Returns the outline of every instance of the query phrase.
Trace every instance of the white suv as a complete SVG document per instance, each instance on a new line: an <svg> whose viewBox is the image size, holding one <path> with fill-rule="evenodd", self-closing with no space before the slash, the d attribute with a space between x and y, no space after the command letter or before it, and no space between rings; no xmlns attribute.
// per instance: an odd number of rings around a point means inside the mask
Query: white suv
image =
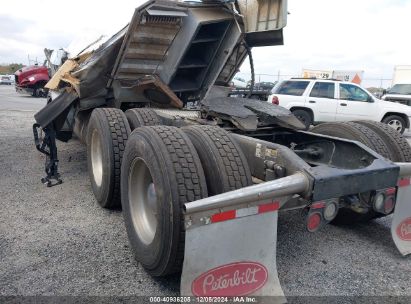
<svg viewBox="0 0 411 304"><path fill-rule="evenodd" d="M290 110L305 124L307 128L312 124L317 124L323 122L364 120L371 120L386 123L398 131L403 133L405 129L410 127L411 111L411 107L396 103L389 102L378 99L366 90L353 83L331 80L307 79L296 78L279 82L272 90L272 95L269 96L268 102L282 106Z"/></svg>
<svg viewBox="0 0 411 304"><path fill-rule="evenodd" d="M10 76L6 75L0 75L0 84L2 84L11 85L12 83L12 78Z"/></svg>

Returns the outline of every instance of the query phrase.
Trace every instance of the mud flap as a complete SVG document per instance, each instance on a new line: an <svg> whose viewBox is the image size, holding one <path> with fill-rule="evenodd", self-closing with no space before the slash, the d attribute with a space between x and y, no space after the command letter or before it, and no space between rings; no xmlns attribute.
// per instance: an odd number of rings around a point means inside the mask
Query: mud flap
<svg viewBox="0 0 411 304"><path fill-rule="evenodd" d="M397 196L393 219L392 222L391 231L392 237L398 249L402 255L406 255L411 254L411 192L410 177L404 177L399 179L398 184Z"/></svg>
<svg viewBox="0 0 411 304"><path fill-rule="evenodd" d="M310 188L310 180L305 174L298 172L290 176L224 193L185 204L185 224L186 230L185 253L181 283L181 295L188 296L210 297L217 296L231 297L240 296L257 296L253 302L264 303L282 303L286 302L278 277L276 265L276 253L278 210L295 194L306 195Z"/></svg>
<svg viewBox="0 0 411 304"><path fill-rule="evenodd" d="M259 303L282 303L286 302L278 277L276 265L276 249L278 214L279 202L272 203L218 213L208 217L203 217L199 220L204 224L188 226L186 231L185 254L181 284L181 294L193 296L266 296L259 299ZM186 223L191 224L191 219L187 218Z"/></svg>

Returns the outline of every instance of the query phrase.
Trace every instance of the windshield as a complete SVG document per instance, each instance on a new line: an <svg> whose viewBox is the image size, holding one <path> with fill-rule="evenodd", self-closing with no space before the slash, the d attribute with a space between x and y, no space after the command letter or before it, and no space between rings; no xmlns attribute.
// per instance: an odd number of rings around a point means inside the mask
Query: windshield
<svg viewBox="0 0 411 304"><path fill-rule="evenodd" d="M411 95L411 84L396 84L387 92L390 94L396 94L407 95Z"/></svg>

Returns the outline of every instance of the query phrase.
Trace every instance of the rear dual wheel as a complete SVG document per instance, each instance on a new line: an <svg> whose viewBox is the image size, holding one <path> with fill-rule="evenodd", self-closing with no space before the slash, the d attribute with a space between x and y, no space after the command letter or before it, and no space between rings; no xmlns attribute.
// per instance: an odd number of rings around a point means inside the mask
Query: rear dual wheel
<svg viewBox="0 0 411 304"><path fill-rule="evenodd" d="M122 163L121 186L123 215L129 240L137 260L141 263L148 272L154 276L161 276L181 270L183 259L185 235L183 211L184 204L207 196L207 189L203 170L196 150L186 135L178 128L163 126L155 127L142 127L135 130L129 138Z"/></svg>
<svg viewBox="0 0 411 304"><path fill-rule="evenodd" d="M295 109L297 110L292 110L292 113L304 124L305 128L305 130L308 130L309 128L313 123L313 119L311 113L308 112L308 111L300 109Z"/></svg>
<svg viewBox="0 0 411 304"><path fill-rule="evenodd" d="M124 114L121 110L113 108L98 108L92 111L88 125L87 136L87 152L89 177L94 195L98 203L101 207L110 209L120 207L121 203L120 196L120 171L123 154L130 131L130 127Z"/></svg>
<svg viewBox="0 0 411 304"><path fill-rule="evenodd" d="M364 125L352 122L331 122L318 125L311 129L311 132L316 133L337 137L353 140L360 142L381 155L389 159L393 158L392 157L391 152L386 142L375 132L371 129Z"/></svg>
<svg viewBox="0 0 411 304"><path fill-rule="evenodd" d="M382 140L386 143L391 155L390 160L397 162L411 162L411 148L408 142L403 135L396 130L387 125L388 124L372 121L357 121L356 123L363 125L371 129L380 136Z"/></svg>
<svg viewBox="0 0 411 304"><path fill-rule="evenodd" d="M208 192L210 196L218 194L248 186L252 184L251 173L246 159L243 153L235 141L231 138L229 133L220 127L197 125L183 128L184 132L188 135L195 147L198 153L205 172L207 182Z"/></svg>
<svg viewBox="0 0 411 304"><path fill-rule="evenodd" d="M106 208L114 208L119 206L120 199L129 240L137 259L149 273L155 276L163 276L181 270L184 254L185 231L183 210L184 204L198 199L236 189L251 185L251 175L247 161L239 147L226 131L218 127L204 126L194 126L181 129L165 126L143 126L149 123L155 124L160 123L152 110L135 109L128 117L119 109L102 108L93 110L88 124L87 139L87 148L89 172L93 191L99 204ZM127 118L134 121L135 131L131 133Z"/></svg>
<svg viewBox="0 0 411 304"><path fill-rule="evenodd" d="M125 114L129 123L131 130L132 131L138 127L147 126L161 125L161 122L159 117L154 110L153 110L149 108L134 108L126 111Z"/></svg>
<svg viewBox="0 0 411 304"><path fill-rule="evenodd" d="M198 199L247 186L251 184L251 174L244 156L237 145L227 132L217 127L199 126L187 127L182 130L174 127L163 126L139 127L131 134L124 154L121 177L121 191L123 214L129 239L136 258L151 275L162 276L181 270L184 254L185 231L183 210L184 204Z"/></svg>

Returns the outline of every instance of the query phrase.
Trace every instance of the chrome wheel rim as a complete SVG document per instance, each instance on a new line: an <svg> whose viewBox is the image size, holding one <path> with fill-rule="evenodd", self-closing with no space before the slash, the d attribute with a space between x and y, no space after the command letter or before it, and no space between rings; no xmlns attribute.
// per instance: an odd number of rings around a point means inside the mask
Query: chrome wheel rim
<svg viewBox="0 0 411 304"><path fill-rule="evenodd" d="M398 120L394 119L395 120L390 120L388 123L389 126L397 131L401 131L403 127L402 123Z"/></svg>
<svg viewBox="0 0 411 304"><path fill-rule="evenodd" d="M92 172L94 181L99 188L102 184L103 172L102 149L101 140L99 135L96 129L95 128L92 133L91 140L91 156Z"/></svg>
<svg viewBox="0 0 411 304"><path fill-rule="evenodd" d="M157 197L154 183L149 169L143 159L137 157L133 162L130 168L128 182L128 188L129 186L128 194L130 210L134 228L142 242L147 245L151 244L155 236L158 224L157 215Z"/></svg>

